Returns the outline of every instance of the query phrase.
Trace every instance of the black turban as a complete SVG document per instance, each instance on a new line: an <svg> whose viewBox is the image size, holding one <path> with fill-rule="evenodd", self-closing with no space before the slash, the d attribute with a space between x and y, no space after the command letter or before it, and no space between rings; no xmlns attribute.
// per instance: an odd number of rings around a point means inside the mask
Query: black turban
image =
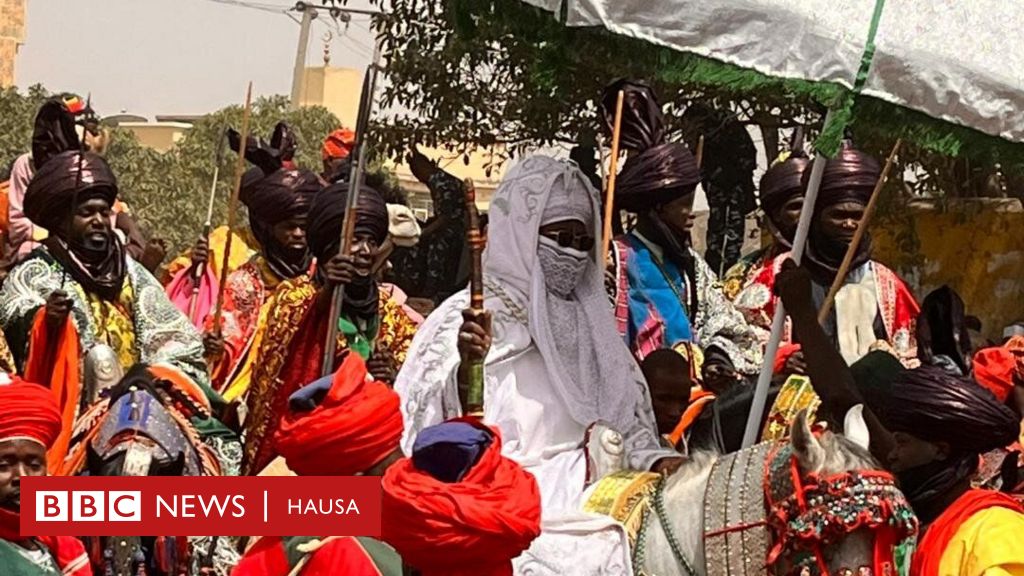
<svg viewBox="0 0 1024 576"><path fill-rule="evenodd" d="M700 181L700 170L693 155L685 145L680 143L665 143L650 148L641 153L629 157L617 178L616 204L623 209L639 213L674 200L694 193L696 186Z"/></svg>
<svg viewBox="0 0 1024 576"><path fill-rule="evenodd" d="M619 90L624 92L623 105L619 144L621 149L635 152L639 152L664 142L664 119L656 97L650 86L641 81L621 79L606 87L601 102L601 113L604 119L606 136L610 137L612 133Z"/></svg>
<svg viewBox="0 0 1024 576"><path fill-rule="evenodd" d="M101 197L113 206L118 192L116 178L106 160L100 156L89 152L81 153L76 150L69 150L55 156L38 168L27 189L24 200L24 212L31 221L57 235L66 232L67 220L72 213L76 196L75 186L78 182L77 199L80 203L89 198ZM79 154L83 154L79 163Z"/></svg>
<svg viewBox="0 0 1024 576"><path fill-rule="evenodd" d="M818 214L827 207L846 202L857 202L866 205L870 199L871 193L881 174L881 168L877 160L867 154L855 149L850 141L846 140L835 158L828 159L823 175L814 212ZM806 187L811 171L809 166L803 176L803 185Z"/></svg>
<svg viewBox="0 0 1024 576"><path fill-rule="evenodd" d="M792 197L803 196L805 188L802 182L802 178L808 167L810 162L804 155L795 155L771 167L765 172L760 181L759 196L760 205L766 214L770 215L786 204Z"/></svg>
<svg viewBox="0 0 1024 576"><path fill-rule="evenodd" d="M310 249L318 260L327 261L337 253L343 223L349 186L349 182L339 182L323 188L314 198L311 206L307 234ZM376 190L364 185L360 189L356 211L355 234L370 234L380 245L387 239L389 219L385 202Z"/></svg>
<svg viewBox="0 0 1024 576"><path fill-rule="evenodd" d="M75 118L61 99L55 98L44 103L40 108L35 118L32 139L32 156L34 165L37 169L53 157L63 152L71 150L77 150L81 148L80 140L75 128Z"/></svg>
<svg viewBox="0 0 1024 576"><path fill-rule="evenodd" d="M928 294L922 302L921 312L917 320L916 332L918 344L918 357L923 363L934 364L936 355L946 356L954 362L962 374L968 374L970 370L970 359L972 355L972 345L966 322L965 305L961 297L947 284Z"/></svg>
<svg viewBox="0 0 1024 576"><path fill-rule="evenodd" d="M270 226L291 218L308 213L313 198L320 189L322 183L318 176L310 170L304 169L287 170L282 168L266 176L260 168L251 168L243 177L240 199L246 206L249 212L251 221L255 220Z"/></svg>
<svg viewBox="0 0 1024 576"><path fill-rule="evenodd" d="M24 212L30 220L49 231L50 235L44 242L50 253L88 293L94 293L107 300L114 300L120 293L126 272L126 261L123 247L116 235L112 233L105 249L94 250L76 243L67 235L72 213L79 203L100 197L112 207L117 197L117 180L106 161L94 153L71 150L52 157L39 168L30 182L24 198Z"/></svg>
<svg viewBox="0 0 1024 576"><path fill-rule="evenodd" d="M874 187L880 176L880 166L874 158L853 148L851 143L846 140L837 156L827 162L814 208L813 217L809 233L809 241L806 249L807 265L819 280L826 280L835 276L846 252L848 245L839 243L825 236L821 229L819 221L822 214L829 207L848 202L854 202L864 205L868 204ZM851 263L851 271L870 260L872 241L869 233L865 233ZM802 176L802 183L806 190L813 165L812 161Z"/></svg>
<svg viewBox="0 0 1024 576"><path fill-rule="evenodd" d="M959 454L978 454L1009 445L1016 440L1020 432L1020 423L1015 413L1001 402L988 390L970 379L953 375L939 367L923 366L902 373L895 380L889 390L886 404L879 414L884 425L893 432L905 432L928 442L946 442Z"/></svg>

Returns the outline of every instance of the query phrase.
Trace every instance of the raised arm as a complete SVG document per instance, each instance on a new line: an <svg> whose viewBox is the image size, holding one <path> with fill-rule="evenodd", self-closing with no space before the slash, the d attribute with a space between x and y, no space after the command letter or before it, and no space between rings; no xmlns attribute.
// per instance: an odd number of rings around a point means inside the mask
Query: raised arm
<svg viewBox="0 0 1024 576"><path fill-rule="evenodd" d="M775 280L775 291L782 300L786 310L790 316L797 341L801 344L807 372L815 391L820 398L825 411L841 424L842 417L849 409L858 404L865 404L864 416L871 436L871 453L883 462L892 447L892 436L864 400L858 389L852 373L839 352L832 344L817 320L817 310L812 300L811 277L809 271L787 260Z"/></svg>

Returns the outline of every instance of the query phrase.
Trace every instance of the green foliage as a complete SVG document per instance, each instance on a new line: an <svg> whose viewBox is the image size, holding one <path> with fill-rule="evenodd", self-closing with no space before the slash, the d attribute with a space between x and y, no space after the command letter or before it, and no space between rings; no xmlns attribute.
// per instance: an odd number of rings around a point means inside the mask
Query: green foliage
<svg viewBox="0 0 1024 576"><path fill-rule="evenodd" d="M241 128L242 106L232 106L202 117L171 150L162 153L141 145L131 131L113 128L106 155L118 178L121 198L127 202L145 232L168 241L172 255L187 249L202 230L216 163L218 142L227 127ZM253 134L268 140L275 124L283 119L295 130L298 145L297 164L317 172L321 170L320 146L325 135L340 125L339 120L324 107L306 107L296 110L289 109L287 96L259 97L253 104L251 129ZM5 112L0 118L0 165L8 167L17 156L29 150L34 116L39 106L49 95L41 86L33 86L25 96L12 89L0 91L0 108ZM237 157L226 145L220 163L213 222L214 228L227 222L228 201L235 179ZM377 162L371 162L370 169L381 180L397 188L397 179ZM236 223L245 225L244 209L240 209Z"/></svg>
<svg viewBox="0 0 1024 576"><path fill-rule="evenodd" d="M49 95L47 91L40 85L34 85L29 88L27 93L22 95L13 87L0 89L0 149L0 180L7 180L11 165L16 158L30 149L33 125L36 112Z"/></svg>

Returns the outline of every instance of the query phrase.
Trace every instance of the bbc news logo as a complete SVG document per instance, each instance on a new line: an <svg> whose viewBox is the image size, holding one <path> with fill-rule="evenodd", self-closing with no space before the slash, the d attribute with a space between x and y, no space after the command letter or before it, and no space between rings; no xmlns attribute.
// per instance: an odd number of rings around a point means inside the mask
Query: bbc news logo
<svg viewBox="0 0 1024 576"><path fill-rule="evenodd" d="M138 491L93 491L38 491L35 495L35 520L41 522L121 522L136 522L141 520L141 507L142 493Z"/></svg>
<svg viewBox="0 0 1024 576"><path fill-rule="evenodd" d="M21 479L21 534L28 536L99 536L111 534L130 536L216 534L226 536L284 536L300 533L318 533L342 536L380 536L381 495L380 478L360 477L29 477Z"/></svg>

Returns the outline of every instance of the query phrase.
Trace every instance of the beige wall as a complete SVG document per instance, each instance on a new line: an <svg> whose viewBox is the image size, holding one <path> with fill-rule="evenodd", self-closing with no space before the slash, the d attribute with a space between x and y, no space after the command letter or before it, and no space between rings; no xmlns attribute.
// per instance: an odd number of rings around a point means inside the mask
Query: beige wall
<svg viewBox="0 0 1024 576"><path fill-rule="evenodd" d="M355 126L364 74L364 70L356 69L325 67L307 67L300 95L300 105L319 105L325 107L339 118L344 126L351 128ZM472 178L476 184L478 206L486 211L491 196L504 173L507 163L487 175L487 167L492 161L491 151L479 150L470 152L468 164L464 161L463 156L442 148L419 147L422 153L438 162L439 166L461 179ZM396 173L404 189L409 192L412 208L424 212L430 212L430 198L426 187L415 179L404 161L399 163L389 162L390 166ZM502 152L498 148L495 153Z"/></svg>
<svg viewBox="0 0 1024 576"><path fill-rule="evenodd" d="M24 43L26 22L25 18L26 0L0 0L0 88L5 88L14 85L15 79L15 62L19 46Z"/></svg>
<svg viewBox="0 0 1024 576"><path fill-rule="evenodd" d="M149 123L145 122L127 122L117 125L121 129L126 129L132 131L138 139L141 145L154 149L160 152L165 152L181 139L192 126L188 123L170 122Z"/></svg>

